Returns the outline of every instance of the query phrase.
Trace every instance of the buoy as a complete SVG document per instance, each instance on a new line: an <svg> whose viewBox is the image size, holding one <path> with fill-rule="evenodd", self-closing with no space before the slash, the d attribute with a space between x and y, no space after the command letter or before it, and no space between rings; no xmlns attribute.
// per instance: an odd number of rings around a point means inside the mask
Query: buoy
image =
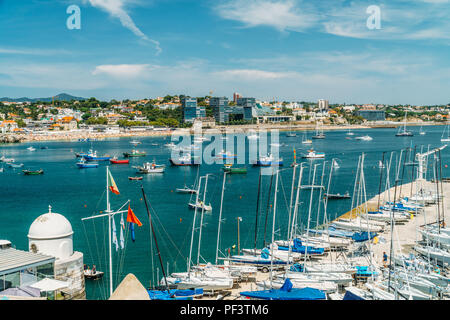
<svg viewBox="0 0 450 320"><path fill-rule="evenodd" d="M242 199L242 196L240 196L240 199Z"/></svg>
<svg viewBox="0 0 450 320"><path fill-rule="evenodd" d="M179 219L181 224L182 221L182 218Z"/></svg>
<svg viewBox="0 0 450 320"><path fill-rule="evenodd" d="M87 206L85 203L84 207L86 208Z"/></svg>

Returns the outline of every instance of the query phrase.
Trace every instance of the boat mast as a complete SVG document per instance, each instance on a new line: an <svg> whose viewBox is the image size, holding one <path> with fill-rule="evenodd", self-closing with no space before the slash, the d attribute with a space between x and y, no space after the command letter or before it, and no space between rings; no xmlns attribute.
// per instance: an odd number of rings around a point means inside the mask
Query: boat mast
<svg viewBox="0 0 450 320"><path fill-rule="evenodd" d="M219 242L220 238L220 233L222 218L222 212L224 193L226 178L226 176L227 172L224 172L222 190L221 197L221 201L219 213L218 229L217 236L216 255L215 263L217 266L218 262Z"/></svg>
<svg viewBox="0 0 450 320"><path fill-rule="evenodd" d="M266 235L268 218L271 195L271 191L273 182L273 176L274 174L272 166L271 168L272 169L270 183L269 187L267 203L265 219L264 231L263 244L264 248L266 245Z"/></svg>
<svg viewBox="0 0 450 320"><path fill-rule="evenodd" d="M197 207L200 189L201 183L201 179L204 177L200 177L199 180L196 197L196 200L194 210L194 214L192 231L191 238L190 251L189 255L188 268L188 275L190 278L190 272L192 259L192 252L193 240L194 236L195 226L197 211Z"/></svg>
<svg viewBox="0 0 450 320"><path fill-rule="evenodd" d="M301 163L297 189L296 196L296 198L294 206L294 210L292 220L292 224L291 224L288 236L288 265L289 263L292 250L291 241L293 241L294 233L296 224L298 209L299 195L301 188L301 184L303 173L303 163Z"/></svg>
<svg viewBox="0 0 450 320"><path fill-rule="evenodd" d="M310 200L308 213L307 232L306 236L308 240L309 238L309 229L311 213L312 207L313 195L315 188L313 187L311 190ZM305 255L304 259L303 272L306 272L306 262L308 250L308 245L306 245L305 248ZM312 186L314 186L315 180L316 170L316 169L319 164L315 164L314 166L313 175Z"/></svg>
<svg viewBox="0 0 450 320"><path fill-rule="evenodd" d="M153 224L150 211L149 210L146 195L143 186L141 186L141 188L145 205L149 220L152 233L160 263L160 264L165 282L167 291L170 294L169 288L165 271L162 259L157 240L156 235ZM159 283L159 278L158 281Z"/></svg>
<svg viewBox="0 0 450 320"><path fill-rule="evenodd" d="M205 208L206 202L205 204L206 199L206 195L208 180L208 176L211 174L207 174L206 176L204 192L203 197L202 207L200 223L199 229L200 228L199 232L198 251L197 261L197 265L199 265L200 253L201 241L202 233L203 219Z"/></svg>
<svg viewBox="0 0 450 320"><path fill-rule="evenodd" d="M257 199L256 210L256 215L255 228L254 247L254 255L256 255L257 245L257 240L258 222L259 211L260 195L261 179L262 173L262 169L260 168L259 176L258 189Z"/></svg>
<svg viewBox="0 0 450 320"><path fill-rule="evenodd" d="M279 169L277 169L276 175L274 200L274 204L273 209L274 207L273 214L272 233L271 252L271 263L270 274L270 278L271 290L273 287L273 257L274 244L275 224L277 200L278 184Z"/></svg>
<svg viewBox="0 0 450 320"><path fill-rule="evenodd" d="M287 237L289 240L290 226L291 222L292 206L293 196L294 190L295 176L297 164L294 161L293 168L293 173L291 191L290 201L289 210L288 224L287 233ZM294 150L295 152L295 149Z"/></svg>
<svg viewBox="0 0 450 320"><path fill-rule="evenodd" d="M112 296L113 292L113 284L112 269L113 271L112 264L112 248L111 223L112 217L110 208L109 195L109 166L107 166L106 169L106 197L107 207L106 212L108 215L108 229L109 249L109 274L110 280L109 278L110 288L110 296Z"/></svg>

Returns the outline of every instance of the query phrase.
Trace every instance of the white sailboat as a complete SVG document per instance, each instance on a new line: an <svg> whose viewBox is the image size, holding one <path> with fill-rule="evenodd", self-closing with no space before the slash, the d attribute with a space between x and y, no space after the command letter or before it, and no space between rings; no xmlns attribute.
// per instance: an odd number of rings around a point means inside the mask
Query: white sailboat
<svg viewBox="0 0 450 320"><path fill-rule="evenodd" d="M445 127L444 126L444 130L441 137L441 142L450 142L450 132L449 123L447 120L447 123Z"/></svg>
<svg viewBox="0 0 450 320"><path fill-rule="evenodd" d="M405 112L405 121L403 126L399 128L399 130L396 135L398 137L408 137L413 136L413 133L409 131L406 130L407 116L407 112Z"/></svg>
<svg viewBox="0 0 450 320"><path fill-rule="evenodd" d="M309 145L311 145L313 143L312 140L308 139L307 138L306 132L305 134L304 132L302 139L302 144Z"/></svg>

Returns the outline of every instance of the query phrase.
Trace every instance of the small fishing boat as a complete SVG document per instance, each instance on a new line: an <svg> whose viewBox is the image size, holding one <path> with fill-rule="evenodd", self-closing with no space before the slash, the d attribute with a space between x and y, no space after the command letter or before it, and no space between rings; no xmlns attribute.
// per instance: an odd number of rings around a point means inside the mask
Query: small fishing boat
<svg viewBox="0 0 450 320"><path fill-rule="evenodd" d="M142 151L143 152L141 152L137 150L132 150L131 152L127 152L123 153L123 154L125 158L134 157L145 157L146 155L146 153Z"/></svg>
<svg viewBox="0 0 450 320"><path fill-rule="evenodd" d="M6 163L9 167L14 168L20 168L24 166L24 165L23 163L19 164L10 163Z"/></svg>
<svg viewBox="0 0 450 320"><path fill-rule="evenodd" d="M15 159L11 158L5 158L3 155L0 159L1 163L2 162L8 163L15 162Z"/></svg>
<svg viewBox="0 0 450 320"><path fill-rule="evenodd" d="M84 271L84 277L87 279L93 280L97 280L102 278L104 274L104 272L100 271L95 271L94 273L92 269L87 269L85 270Z"/></svg>
<svg viewBox="0 0 450 320"><path fill-rule="evenodd" d="M92 152L92 149L87 155L83 155L83 159L84 159L87 161L109 161L111 158L112 157L108 155L100 156L97 155L97 151Z"/></svg>
<svg viewBox="0 0 450 320"><path fill-rule="evenodd" d="M43 150L48 149L48 147L46 146L41 146L40 149Z"/></svg>
<svg viewBox="0 0 450 320"><path fill-rule="evenodd" d="M137 140L133 140L129 142L131 143L129 144L135 145L135 146L140 144L143 143Z"/></svg>
<svg viewBox="0 0 450 320"><path fill-rule="evenodd" d="M186 154L186 155L176 158L170 158L169 160L172 166L196 166L201 164L195 161L196 157L192 157L191 154Z"/></svg>
<svg viewBox="0 0 450 320"><path fill-rule="evenodd" d="M223 171L228 173L231 174L246 174L247 172L247 168L245 167L233 167L232 164L225 164L223 168L222 169Z"/></svg>
<svg viewBox="0 0 450 320"><path fill-rule="evenodd" d="M367 141L371 141L374 139L368 135L366 135L364 136L356 137L355 140Z"/></svg>
<svg viewBox="0 0 450 320"><path fill-rule="evenodd" d="M196 194L197 192L197 190L193 188L190 188L185 185L184 188L177 188L176 191L178 193L183 193Z"/></svg>
<svg viewBox="0 0 450 320"><path fill-rule="evenodd" d="M143 177L141 176L139 177L128 177L129 180L136 181L143 180Z"/></svg>
<svg viewBox="0 0 450 320"><path fill-rule="evenodd" d="M340 193L334 194L328 194L326 192L324 196L329 199L349 199L350 197L348 190L345 194L341 195Z"/></svg>
<svg viewBox="0 0 450 320"><path fill-rule="evenodd" d="M80 168L96 168L100 165L98 163L94 162L88 162L83 158L78 162L75 164Z"/></svg>
<svg viewBox="0 0 450 320"><path fill-rule="evenodd" d="M123 159L119 160L117 157L113 157L115 158L110 159L110 163L113 164L129 164L129 159Z"/></svg>
<svg viewBox="0 0 450 320"><path fill-rule="evenodd" d="M283 159L281 158L276 159L273 155L273 154L270 153L266 156L261 156L257 161L253 163L253 166L269 167L270 166L282 166L283 164Z"/></svg>
<svg viewBox="0 0 450 320"><path fill-rule="evenodd" d="M144 174L159 173L164 173L165 167L164 165L158 165L153 162L153 163L146 162L141 166L134 167L136 168L138 173Z"/></svg>
<svg viewBox="0 0 450 320"><path fill-rule="evenodd" d="M188 204L189 208L193 209L197 208L198 209L204 209L206 211L212 211L212 207L211 205L207 205L202 202L203 201L198 201L197 204L191 203Z"/></svg>
<svg viewBox="0 0 450 320"><path fill-rule="evenodd" d="M22 170L25 176L26 175L39 175L44 174L44 170L42 169L38 169L40 170Z"/></svg>
<svg viewBox="0 0 450 320"><path fill-rule="evenodd" d="M288 132L286 135L286 137L296 137L297 136L296 133L292 132Z"/></svg>
<svg viewBox="0 0 450 320"><path fill-rule="evenodd" d="M217 159L221 159L225 160L230 159L236 159L237 157L237 156L228 151L229 152L225 152L223 149L216 157Z"/></svg>
<svg viewBox="0 0 450 320"><path fill-rule="evenodd" d="M42 169L38 170L22 170L25 175L39 175L44 174L44 170Z"/></svg>
<svg viewBox="0 0 450 320"><path fill-rule="evenodd" d="M321 152L316 152L312 149L307 151L309 152L308 153L303 155L302 158L313 159L318 159L325 158L325 153Z"/></svg>
<svg viewBox="0 0 450 320"><path fill-rule="evenodd" d="M26 149L30 151L34 151L37 150L33 147L31 146Z"/></svg>

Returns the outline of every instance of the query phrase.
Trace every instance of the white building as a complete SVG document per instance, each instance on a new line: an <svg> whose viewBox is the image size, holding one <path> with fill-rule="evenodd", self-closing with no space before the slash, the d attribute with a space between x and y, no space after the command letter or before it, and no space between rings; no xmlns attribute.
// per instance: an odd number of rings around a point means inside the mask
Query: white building
<svg viewBox="0 0 450 320"><path fill-rule="evenodd" d="M34 221L30 227L28 235L29 241L29 252L38 253L55 257L54 269L55 279L69 282L69 287L63 291L72 299L85 299L85 291L83 254L80 252L73 251L73 231L70 222L62 215L51 211L51 206L49 206L49 212L40 216Z"/></svg>
<svg viewBox="0 0 450 320"><path fill-rule="evenodd" d="M318 102L318 104L319 112L323 112L328 111L329 107L329 102L328 100L320 99Z"/></svg>

